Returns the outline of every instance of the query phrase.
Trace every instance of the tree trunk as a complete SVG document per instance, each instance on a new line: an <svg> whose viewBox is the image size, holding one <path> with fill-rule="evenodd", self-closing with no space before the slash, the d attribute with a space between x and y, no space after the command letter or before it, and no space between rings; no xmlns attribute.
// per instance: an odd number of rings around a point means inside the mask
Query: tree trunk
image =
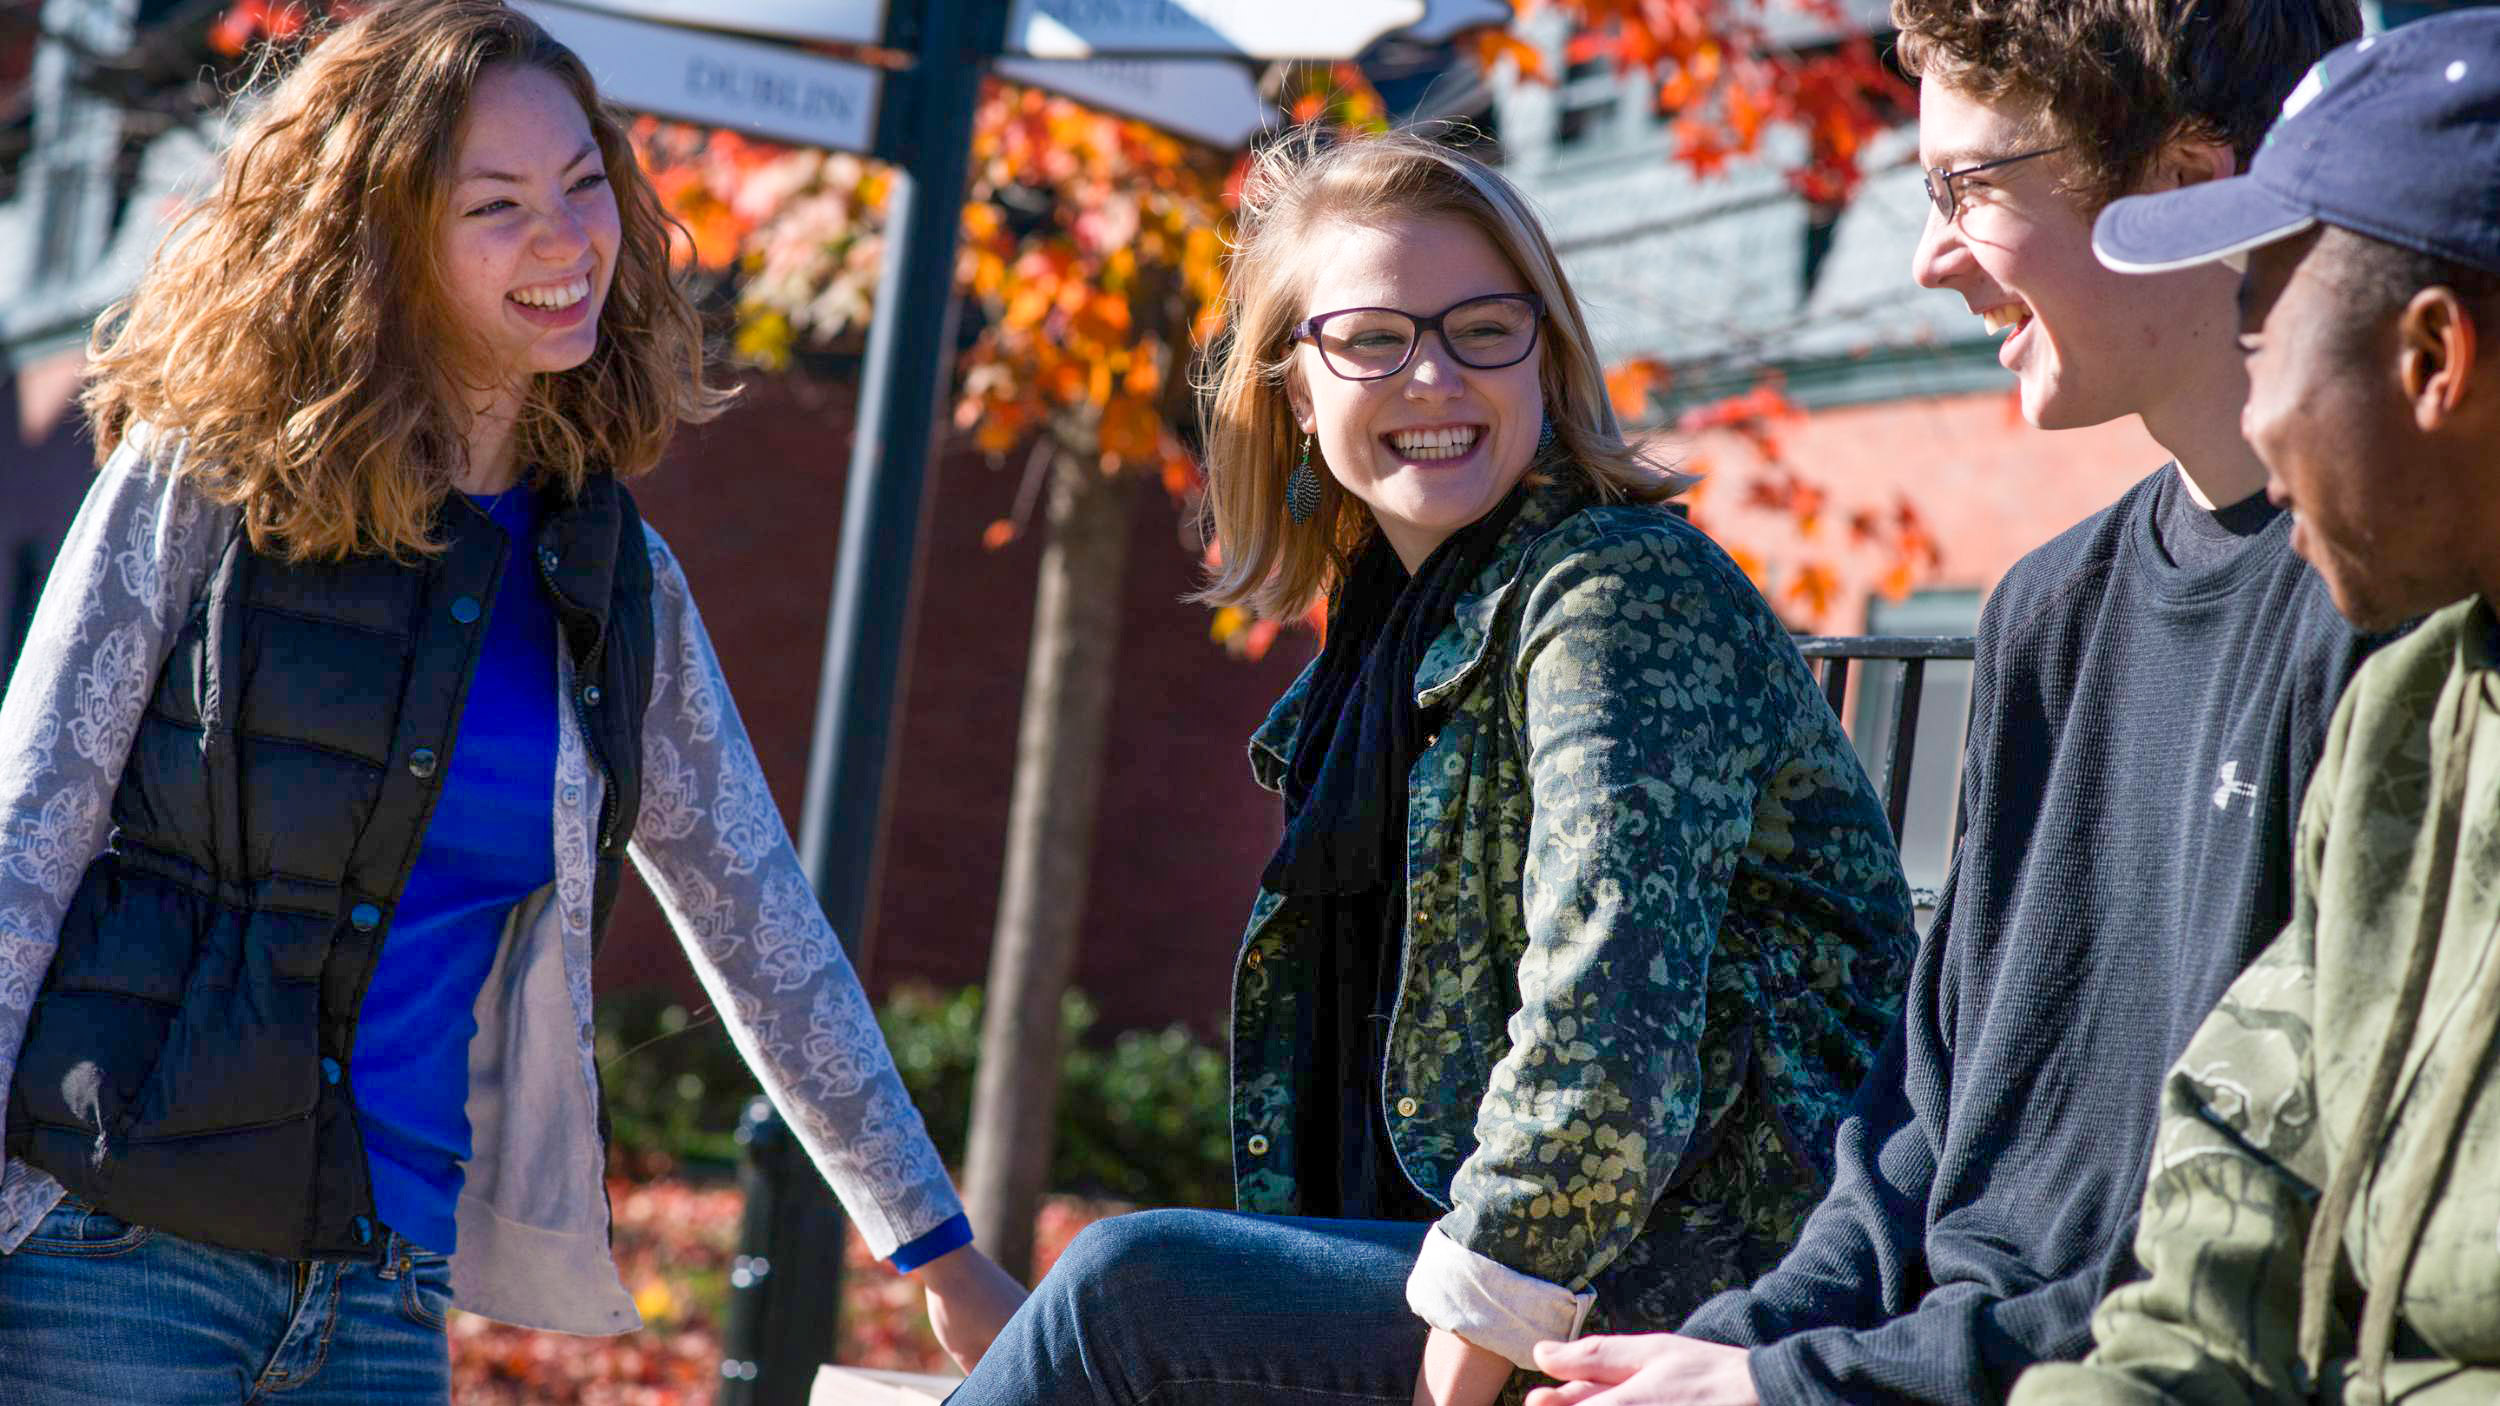
<svg viewBox="0 0 2500 1406"><path fill-rule="evenodd" d="M1054 1152L1055 1117L1063 1055L1061 1009L1083 916L1128 546L1132 480L1097 470L1093 455L1061 452L1054 462L1019 734L1002 887L985 999L984 1024L969 1135L965 1186L969 1217L985 1251L1018 1280L1029 1277L1036 1212Z"/></svg>

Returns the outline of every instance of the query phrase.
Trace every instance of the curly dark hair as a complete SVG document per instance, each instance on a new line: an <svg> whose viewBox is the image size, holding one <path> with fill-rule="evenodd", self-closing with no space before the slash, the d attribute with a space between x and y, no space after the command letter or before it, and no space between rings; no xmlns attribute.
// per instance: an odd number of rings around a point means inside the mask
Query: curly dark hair
<svg viewBox="0 0 2500 1406"><path fill-rule="evenodd" d="M2071 189L2095 207L2137 189L2164 144L2186 134L2231 145L2244 170L2292 87L2319 57L2362 32L2357 0L1892 0L1892 18L1900 32L1898 56L1905 71L1987 101L2009 101L2029 107L2044 140L2070 142Z"/></svg>

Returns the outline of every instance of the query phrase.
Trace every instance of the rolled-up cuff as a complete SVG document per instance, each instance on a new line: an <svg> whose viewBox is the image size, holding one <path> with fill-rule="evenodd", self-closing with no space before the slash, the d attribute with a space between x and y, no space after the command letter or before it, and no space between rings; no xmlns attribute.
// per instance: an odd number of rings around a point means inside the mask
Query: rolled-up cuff
<svg viewBox="0 0 2500 1406"><path fill-rule="evenodd" d="M1594 1291L1575 1292L1510 1268L1463 1247L1436 1227L1426 1238L1406 1288L1409 1307L1430 1326L1449 1331L1524 1368L1534 1370L1533 1346L1541 1340L1565 1341L1577 1337L1595 1300Z"/></svg>

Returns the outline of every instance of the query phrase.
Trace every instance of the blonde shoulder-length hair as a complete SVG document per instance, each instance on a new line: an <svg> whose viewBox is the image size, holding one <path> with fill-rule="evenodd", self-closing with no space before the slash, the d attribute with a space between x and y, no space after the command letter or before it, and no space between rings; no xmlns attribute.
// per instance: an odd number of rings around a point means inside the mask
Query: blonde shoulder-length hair
<svg viewBox="0 0 2500 1406"><path fill-rule="evenodd" d="M1229 257L1224 329L1210 349L1201 402L1207 470L1207 513L1222 559L1197 599L1273 618L1297 617L1336 585L1375 526L1367 508L1323 472L1320 507L1308 523L1294 523L1286 505L1286 480L1298 460L1302 439L1287 389L1297 371L1291 328L1309 313L1306 294L1325 230L1397 220L1456 219L1480 231L1545 305L1539 381L1555 442L1531 471L1541 476L1579 475L1602 502L1664 502L1693 481L1648 459L1624 440L1592 340L1556 253L1524 196L1492 167L1417 131L1339 137L1311 126L1291 135L1257 155L1243 181L1238 233Z"/></svg>
<svg viewBox="0 0 2500 1406"><path fill-rule="evenodd" d="M465 454L460 383L467 344L443 297L437 240L461 121L482 72L503 65L540 69L561 81L586 113L619 207L621 234L595 351L578 369L533 377L515 428L515 458L540 481L574 495L594 472L633 476L655 464L677 424L714 417L733 392L706 382L701 321L670 273L670 220L637 165L625 126L603 107L588 69L533 21L496 0L393 0L323 36L241 122L213 193L191 208L161 242L133 292L97 320L83 405L104 458L140 423L187 435L181 470L211 499L238 507L254 548L300 562L372 552L408 558L439 551L433 523Z"/></svg>

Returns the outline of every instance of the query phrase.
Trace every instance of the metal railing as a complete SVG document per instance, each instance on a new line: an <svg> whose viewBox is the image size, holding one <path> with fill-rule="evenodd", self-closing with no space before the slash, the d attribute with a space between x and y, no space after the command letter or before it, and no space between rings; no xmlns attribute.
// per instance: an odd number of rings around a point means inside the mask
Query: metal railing
<svg viewBox="0 0 2500 1406"><path fill-rule="evenodd" d="M1897 669L1897 680L1879 738L1858 739L1861 755L1877 759L1870 771L1897 843L1903 843L1918 739L1917 726L1924 697L1927 666L1938 661L1970 661L1973 657L1974 639L1964 636L1866 636L1858 637L1806 637L1795 640L1801 654L1818 663L1820 684L1835 714L1846 719L1853 663L1888 664ZM1934 907L1934 892L1914 889L1913 897L1922 908Z"/></svg>

